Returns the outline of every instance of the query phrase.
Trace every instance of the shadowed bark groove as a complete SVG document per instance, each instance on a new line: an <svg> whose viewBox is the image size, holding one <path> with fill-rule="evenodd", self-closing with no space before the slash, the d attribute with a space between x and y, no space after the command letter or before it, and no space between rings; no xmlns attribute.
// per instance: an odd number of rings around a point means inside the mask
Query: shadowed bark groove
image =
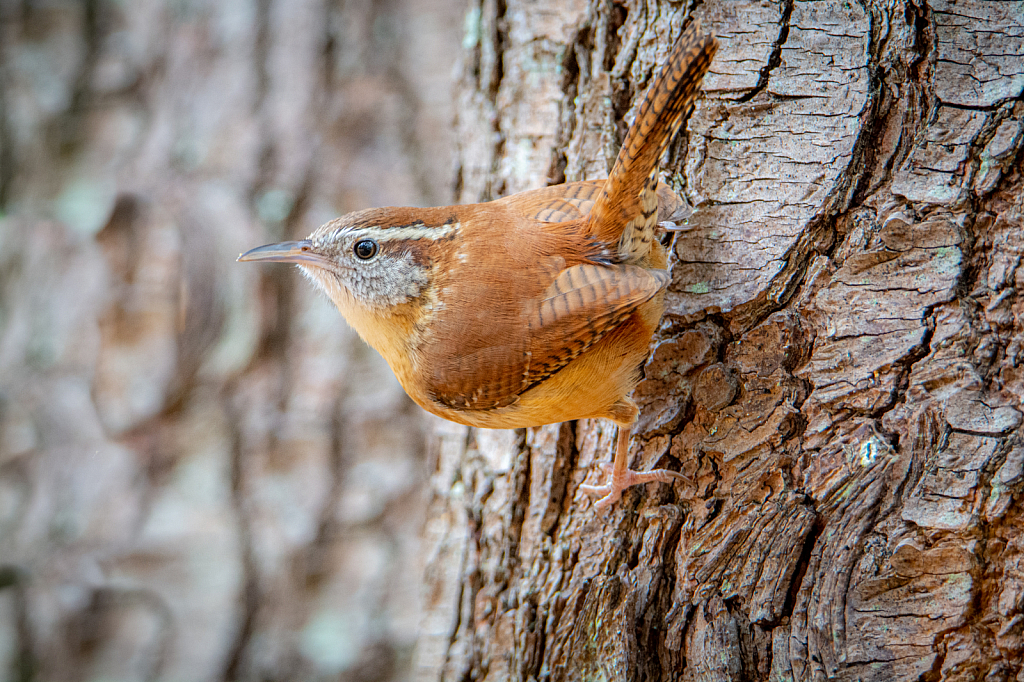
<svg viewBox="0 0 1024 682"><path fill-rule="evenodd" d="M609 6L553 3L540 14L529 4L507 2L506 73L530 72L535 88L504 80L495 99L517 112L504 129L509 163L498 163L488 186L541 187L562 155L566 180L604 177L609 149L641 95L652 66L689 13L718 34L721 45L683 143L673 148L668 169L697 211L675 241L668 310L636 394L642 412L633 443L633 466L679 468L696 482L631 491L609 514L596 514L577 486L594 480L596 465L609 457L615 431L602 423L577 423L574 466L567 487L553 488L559 426L529 430L525 452L441 447L428 519L436 538L459 536L465 505L479 493L451 486L454 480L490 493L475 517L497 545L506 531L519 537L515 558L476 544L457 572L431 569L453 555L428 551L427 613L447 610L448 579L470 572L481 577L472 613L449 644L444 668L421 658L421 679L458 679L459 659L485 661L486 679L809 680L1019 679L1024 648L1024 537L1018 532L1024 464L1019 445L1024 381L1020 286L1023 242L1024 66L1006 57L1024 50L1024 14L1012 2L702 2L685 7L626 2L617 36L602 30ZM463 155L489 121L460 120ZM537 42L572 58L543 62L522 59ZM528 486L514 485L515 458L530 458ZM526 504L522 529L507 531L501 519Z"/></svg>

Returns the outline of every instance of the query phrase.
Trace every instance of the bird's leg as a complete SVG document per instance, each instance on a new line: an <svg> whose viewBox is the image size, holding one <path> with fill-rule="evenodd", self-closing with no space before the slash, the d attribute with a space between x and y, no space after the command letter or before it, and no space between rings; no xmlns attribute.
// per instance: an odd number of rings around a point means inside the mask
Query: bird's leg
<svg viewBox="0 0 1024 682"><path fill-rule="evenodd" d="M623 491L634 485L652 482L669 483L676 480L691 481L688 477L680 473L664 469L640 472L629 469L629 443L632 427L619 423L614 459L614 465L603 464L602 468L609 477L608 482L602 485L580 485L583 491L593 496L602 496L593 504L597 510L610 506L620 499Z"/></svg>

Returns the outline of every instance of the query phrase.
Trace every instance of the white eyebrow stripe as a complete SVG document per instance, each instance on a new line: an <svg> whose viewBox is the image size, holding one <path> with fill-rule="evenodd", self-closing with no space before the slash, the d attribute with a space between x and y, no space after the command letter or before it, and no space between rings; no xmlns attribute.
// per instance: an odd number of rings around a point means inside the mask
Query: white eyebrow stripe
<svg viewBox="0 0 1024 682"><path fill-rule="evenodd" d="M371 237L380 241L416 240L423 239L437 239L446 237L461 229L461 224L456 222L435 226L414 225L408 226L383 228L377 227L369 227L359 228L353 232L362 236Z"/></svg>

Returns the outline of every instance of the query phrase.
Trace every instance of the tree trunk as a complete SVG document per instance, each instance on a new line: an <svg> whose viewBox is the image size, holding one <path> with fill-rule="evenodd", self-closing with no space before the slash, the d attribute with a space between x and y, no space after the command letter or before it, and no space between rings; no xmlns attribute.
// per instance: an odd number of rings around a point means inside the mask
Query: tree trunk
<svg viewBox="0 0 1024 682"><path fill-rule="evenodd" d="M693 476L694 485L653 485L630 492L609 514L596 513L578 486L598 479L596 465L609 459L614 433L608 423L584 421L513 432L487 432L439 424L433 438L431 496L426 528L426 616L415 663L421 680L1024 680L1024 523L1021 432L1024 344L1021 253L1024 248L1024 129L1024 10L1018 1L708 2L682 6L665 2L481 1L471 10L458 95L459 200L476 201L557 182L605 177L636 104L682 24L692 12L722 43L694 115L667 155L667 178L697 208L686 230L676 237L667 312L635 396L642 412L631 450L638 469L668 466Z"/></svg>

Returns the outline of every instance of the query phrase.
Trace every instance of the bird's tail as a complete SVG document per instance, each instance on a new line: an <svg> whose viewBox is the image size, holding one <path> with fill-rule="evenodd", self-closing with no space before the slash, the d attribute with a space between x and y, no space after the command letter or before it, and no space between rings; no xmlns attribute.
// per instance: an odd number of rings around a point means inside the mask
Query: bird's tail
<svg viewBox="0 0 1024 682"><path fill-rule="evenodd" d="M658 164L672 138L691 111L702 80L717 49L717 41L713 35L703 34L698 21L693 21L675 43L669 57L647 92L628 131L614 166L590 214L587 232L608 245L618 243L618 254L624 262L643 264L650 254L657 214Z"/></svg>

